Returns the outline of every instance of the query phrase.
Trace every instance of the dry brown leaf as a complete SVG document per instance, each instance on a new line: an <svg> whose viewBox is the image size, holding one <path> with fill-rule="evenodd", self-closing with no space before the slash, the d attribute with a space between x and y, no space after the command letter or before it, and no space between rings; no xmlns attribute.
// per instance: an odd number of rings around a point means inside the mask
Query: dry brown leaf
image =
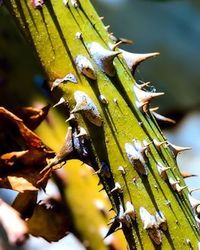
<svg viewBox="0 0 200 250"><path fill-rule="evenodd" d="M34 148L43 148L43 150L49 150L49 148L43 144L39 137L27 127L25 125L21 119L9 111L2 107L0 107L0 127L1 131L7 130L8 131L14 135L16 135L16 139L15 137L14 140L18 139L22 143L23 143L25 147L29 149Z"/></svg>
<svg viewBox="0 0 200 250"><path fill-rule="evenodd" d="M10 244L15 245L20 245L22 244L27 240L28 236L28 228L24 220L21 219L19 213L14 209L2 200L0 198L0 222L5 230L7 234Z"/></svg>
<svg viewBox="0 0 200 250"><path fill-rule="evenodd" d="M30 190L34 191L41 187L44 187L49 177L47 174L41 183L39 180L44 176L39 174L40 172L47 164L46 158L51 154L45 152L40 149L32 149L20 152L13 152L5 154L0 157L0 187L5 188L12 189L16 191L22 192L26 190Z"/></svg>
<svg viewBox="0 0 200 250"><path fill-rule="evenodd" d="M47 105L41 109L33 107L27 107L17 108L15 113L18 117L22 119L24 123L29 129L33 130L37 128L40 124L47 116L48 112L50 108L50 105Z"/></svg>
<svg viewBox="0 0 200 250"><path fill-rule="evenodd" d="M23 193L19 193L15 199L12 205L13 208L18 211L23 219L30 218L32 216L34 209L36 205L37 199L37 191L26 191Z"/></svg>
<svg viewBox="0 0 200 250"><path fill-rule="evenodd" d="M30 190L34 191L41 187L44 188L49 177L49 174L44 175L40 175L40 171L47 165L47 158L54 156L54 153L45 145L43 143L39 137L24 125L23 121L12 113L5 109L0 106L0 130L2 135L4 131L8 138L7 145L3 148L8 150L0 156L0 188L7 188L22 192L26 190ZM13 144L19 150L11 152Z"/></svg>
<svg viewBox="0 0 200 250"><path fill-rule="evenodd" d="M35 207L33 215L30 220L27 221L28 226L30 234L37 237L42 237L48 241L50 242L54 241L54 242L59 240L65 236L66 236L69 231L70 225L70 220L67 215L67 212L65 207L63 207L62 203L53 199L49 199L39 204Z"/></svg>
<svg viewBox="0 0 200 250"><path fill-rule="evenodd" d="M23 151L21 151L6 153L0 156L0 167L2 171L2 168L7 167L5 168L11 167L15 164L17 159L19 159L24 156L27 152L27 150Z"/></svg>
<svg viewBox="0 0 200 250"><path fill-rule="evenodd" d="M24 177L8 176L8 177L1 179L0 177L0 188L4 188L9 189L20 192L23 192L28 190L33 191L37 191L38 189L38 188Z"/></svg>
<svg viewBox="0 0 200 250"><path fill-rule="evenodd" d="M7 153L0 156L0 166L1 170L0 172L7 171L11 171L22 168L22 166L27 166L31 167L35 166L35 168L40 169L42 168L40 167L46 164L47 164L46 159L48 157L54 155L50 152L46 152L42 150L44 149L31 149L29 150L14 152Z"/></svg>

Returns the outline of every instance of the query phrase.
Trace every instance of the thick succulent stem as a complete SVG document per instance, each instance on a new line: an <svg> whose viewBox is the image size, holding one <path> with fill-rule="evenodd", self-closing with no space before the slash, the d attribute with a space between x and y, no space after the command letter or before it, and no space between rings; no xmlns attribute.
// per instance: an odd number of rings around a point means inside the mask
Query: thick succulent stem
<svg viewBox="0 0 200 250"><path fill-rule="evenodd" d="M110 199L116 214L115 218L108 234L121 226L127 240L130 249L155 249L157 245L161 245L163 249L188 249L188 239L192 246L196 250L199 237L198 228L191 207L188 198L188 188L181 189L185 185L179 171L176 161L176 153L170 144L161 142L167 141L159 128L149 108L149 103L152 98L156 97L155 93L145 92L135 81L120 51L113 51L113 42L103 24L88 0L76 1L65 1L57 0L47 1L41 6L34 5L32 1L14 0L6 0L5 4L16 20L26 39L30 41L49 79L53 96L57 85L62 89L63 97L67 102L68 114L74 115L69 122L71 135L66 137L68 141L49 167L68 159L76 157L91 165L97 173ZM89 135L79 135L80 127L84 127Z"/></svg>

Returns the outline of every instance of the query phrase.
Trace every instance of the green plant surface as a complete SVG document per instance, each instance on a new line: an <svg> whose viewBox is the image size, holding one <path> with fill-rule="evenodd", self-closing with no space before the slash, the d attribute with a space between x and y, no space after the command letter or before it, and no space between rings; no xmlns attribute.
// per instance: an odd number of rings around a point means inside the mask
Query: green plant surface
<svg viewBox="0 0 200 250"><path fill-rule="evenodd" d="M188 189L184 190L179 194L171 188L168 182L163 181L159 175L155 164L159 162L171 167L167 172L168 178L172 177L180 181L180 186L184 185L173 154L164 144L159 151L153 143L149 147L149 152L147 152L149 173L148 177L144 177L138 174L128 160L124 147L126 143L130 143L134 139L150 142L155 139L161 142L165 139L150 112L143 113L137 108L135 103L136 99L133 88L135 82L121 55L114 59L114 66L117 74L113 77L109 77L101 71L92 59L88 49L92 42L97 42L105 48L109 49L108 43L112 43L104 26L88 0L80 1L80 7L76 8L69 3L69 7L63 5L63 1L47 1L42 8L35 9L31 2L8 0L5 4L14 17L26 38L31 42L51 84L58 78L62 78L69 73L73 73L78 80L78 84L68 83L61 86L64 96L68 102L70 111L75 106L74 91L84 91L93 100L99 111L103 121L103 125L99 127L92 124L85 119L81 119L81 115L77 115L78 124L86 128L90 136L95 156L93 160L97 162L100 169L100 162L106 161L110 166L114 181L120 183L123 190L123 195L112 193L113 183L109 184L107 179L99 175L113 205L115 212L119 214L119 203L133 202L136 212L136 222L129 227L123 224L123 230L130 249L155 249L156 247L144 229L139 213L139 208L144 207L152 214L161 209L167 219L168 231L163 233L161 249L188 249L187 240L188 238L195 250L199 238L198 231L195 227L195 221L187 197ZM93 81L84 76L77 68L74 61L78 55L84 55L93 63L97 76L97 80ZM108 106L103 105L99 100L100 93L108 99ZM122 176L118 169L120 165L124 166L127 175ZM77 219L77 223L83 229L86 224ZM82 40L76 37L77 32L82 32ZM73 195L72 190L71 193L66 192L67 197ZM117 104L112 100L117 99ZM78 204L78 199L74 204Z"/></svg>

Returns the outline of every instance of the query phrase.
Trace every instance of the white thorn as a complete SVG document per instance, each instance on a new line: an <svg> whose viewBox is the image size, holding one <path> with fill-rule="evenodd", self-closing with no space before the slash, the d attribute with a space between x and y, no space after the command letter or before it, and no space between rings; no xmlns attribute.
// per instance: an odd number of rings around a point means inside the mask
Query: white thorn
<svg viewBox="0 0 200 250"><path fill-rule="evenodd" d="M79 137L85 136L83 137L88 137L88 134L86 130L84 129L86 128L80 127L79 128L79 133L74 136L78 138Z"/></svg>
<svg viewBox="0 0 200 250"><path fill-rule="evenodd" d="M77 67L82 73L84 75L89 78L93 80L96 80L97 78L96 73L92 64L89 59L88 60L85 56L81 55L78 55L75 59L75 63Z"/></svg>
<svg viewBox="0 0 200 250"><path fill-rule="evenodd" d="M119 191L117 192L123 193L123 190L120 184L119 183L118 181L117 183L116 181L115 186L111 191L111 193L115 191Z"/></svg>
<svg viewBox="0 0 200 250"><path fill-rule="evenodd" d="M148 229L156 227L158 227L157 223L156 222L155 217L148 212L144 207L140 207L140 216L143 223L144 229Z"/></svg>
<svg viewBox="0 0 200 250"><path fill-rule="evenodd" d="M127 201L125 206L126 208L125 212L124 213L125 215L129 215L134 221L136 217L136 212L133 205L130 201Z"/></svg>
<svg viewBox="0 0 200 250"><path fill-rule="evenodd" d="M167 170L171 169L169 168L171 167L167 167L163 166L159 161L157 164L157 169L159 173L159 174L163 180L167 180L167 173L166 175Z"/></svg>
<svg viewBox="0 0 200 250"><path fill-rule="evenodd" d="M70 114L69 118L64 121L67 122L68 122L72 120L76 119L74 114Z"/></svg>
<svg viewBox="0 0 200 250"><path fill-rule="evenodd" d="M65 97L61 97L59 101L54 105L53 106L54 109L55 107L60 105L66 102L64 98Z"/></svg>
<svg viewBox="0 0 200 250"><path fill-rule="evenodd" d="M115 75L115 69L113 63L114 58L122 52L117 51L113 51L106 49L98 43L97 42L93 42L88 45L88 48L92 57L100 69L100 70L107 74L107 75L112 77L113 76Z"/></svg>
<svg viewBox="0 0 200 250"><path fill-rule="evenodd" d="M173 153L175 157L180 153L187 150L191 150L193 148L189 147L183 147L177 146L169 142L167 143L169 147Z"/></svg>
<svg viewBox="0 0 200 250"><path fill-rule="evenodd" d="M124 58L127 64L129 69L130 69L132 73L134 73L137 66L142 62L148 59L158 56L161 53L157 52L142 54L128 52L124 50L119 49L121 50L119 51L121 51Z"/></svg>
<svg viewBox="0 0 200 250"><path fill-rule="evenodd" d="M157 112L151 110L152 113L156 119L161 121L175 124L176 122L176 121L170 118L169 118L157 113Z"/></svg>
<svg viewBox="0 0 200 250"><path fill-rule="evenodd" d="M118 169L120 171L123 176L124 174L125 176L126 172L123 166L119 166Z"/></svg>
<svg viewBox="0 0 200 250"><path fill-rule="evenodd" d="M82 111L85 117L92 123L97 126L102 126L102 120L99 112L96 106L92 100L87 94L82 91L75 91L74 96L76 103L76 104L73 110L71 110L71 113L79 112Z"/></svg>
<svg viewBox="0 0 200 250"><path fill-rule="evenodd" d="M165 94L163 93L165 92L147 92L142 90L135 85L134 84L133 90L134 88L134 92L138 101L142 103L147 102L149 103L151 100L157 97L159 97Z"/></svg>
<svg viewBox="0 0 200 250"><path fill-rule="evenodd" d="M101 95L100 94L99 99L103 104L108 105L109 102L108 101L104 95Z"/></svg>

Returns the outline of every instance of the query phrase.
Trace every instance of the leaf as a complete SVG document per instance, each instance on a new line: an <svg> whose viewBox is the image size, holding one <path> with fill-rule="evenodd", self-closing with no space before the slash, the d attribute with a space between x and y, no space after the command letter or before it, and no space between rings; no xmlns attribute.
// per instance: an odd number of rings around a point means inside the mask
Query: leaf
<svg viewBox="0 0 200 250"><path fill-rule="evenodd" d="M28 128L24 125L23 121L12 113L5 109L0 107L0 131L1 138L3 137L5 132L7 138L8 138L4 144L3 151L9 151L0 155L0 188L6 188L22 192L26 190L38 190L38 188L44 188L48 180L50 172L46 173L46 175L41 175L40 172L47 164L47 158L53 157L54 153L45 145L43 143L39 137ZM13 146L20 150L11 152Z"/></svg>
<svg viewBox="0 0 200 250"><path fill-rule="evenodd" d="M39 182L44 175L40 175L40 172L47 164L46 158L50 156L48 153L39 149L32 149L28 150L19 152L13 152L5 154L0 157L0 188L6 188L22 192L26 190L36 190L46 184L47 181L49 177L47 174L41 183Z"/></svg>
<svg viewBox="0 0 200 250"><path fill-rule="evenodd" d="M66 236L69 230L70 226L70 220L67 214L66 208L64 207L62 203L54 199L49 199L47 200L42 202L35 207L33 215L29 221L27 222L30 234L37 237L42 237L48 241L50 242L59 240L65 236Z"/></svg>
<svg viewBox="0 0 200 250"><path fill-rule="evenodd" d="M2 107L0 107L0 130L3 132L7 132L18 145L19 148L19 146L23 146L30 149L33 148L37 148L49 151L49 148L43 144L39 137L27 127L25 125L21 119L9 111Z"/></svg>
<svg viewBox="0 0 200 250"><path fill-rule="evenodd" d="M12 169L21 169L21 166L26 165L33 167L35 166L36 169L40 169L40 166L37 165L42 165L46 164L46 158L52 155L52 152L48 152L44 151L41 149L31 149L29 150L7 153L0 156L0 164L1 170L4 169L4 171L8 171Z"/></svg>
<svg viewBox="0 0 200 250"><path fill-rule="evenodd" d="M17 108L15 113L18 117L22 119L24 123L29 129L34 130L38 127L43 120L47 117L48 112L50 108L50 105L47 105L41 109L32 107L23 107Z"/></svg>
<svg viewBox="0 0 200 250"><path fill-rule="evenodd" d="M24 192L26 190L35 191L39 189L35 186L29 181L25 178L24 177L8 176L8 177L1 179L0 177L0 188L4 188L14 190L20 192Z"/></svg>
<svg viewBox="0 0 200 250"><path fill-rule="evenodd" d="M14 209L2 200L0 198L0 222L5 230L7 234L10 244L15 245L20 245L24 243L27 240L28 236L28 229L26 223L20 217L19 213Z"/></svg>
<svg viewBox="0 0 200 250"><path fill-rule="evenodd" d="M22 218L27 219L25 218L30 218L32 216L34 209L36 205L37 199L37 191L26 191L23 193L19 193L15 199L12 205L13 208L19 212Z"/></svg>
<svg viewBox="0 0 200 250"><path fill-rule="evenodd" d="M0 167L2 171L2 168L6 167L7 168L8 166L11 167L15 164L16 160L19 159L24 156L27 152L27 150L25 151L13 152L4 154L0 156Z"/></svg>

